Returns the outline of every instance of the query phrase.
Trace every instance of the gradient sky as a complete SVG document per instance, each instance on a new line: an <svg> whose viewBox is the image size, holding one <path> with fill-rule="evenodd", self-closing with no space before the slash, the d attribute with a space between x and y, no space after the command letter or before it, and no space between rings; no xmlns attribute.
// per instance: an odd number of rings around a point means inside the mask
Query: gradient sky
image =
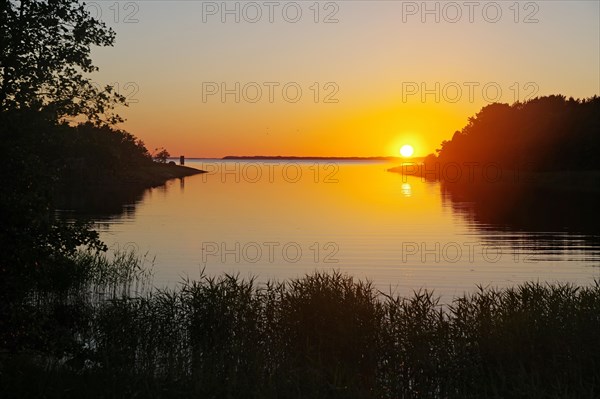
<svg viewBox="0 0 600 399"><path fill-rule="evenodd" d="M337 1L319 3L319 23L315 23L315 1L273 2L273 23L269 19L269 7L263 0L248 6L243 2L226 1L231 10L239 2L240 22L235 22L235 15L225 15L226 23L222 23L223 2L179 1L87 2L91 13L101 13L101 18L118 33L115 47L93 49L93 58L100 70L92 79L100 84L117 83L121 92L132 100L129 107L118 110L127 121L120 126L144 140L149 148L165 147L175 156L218 157L229 155L365 156L396 155L402 143L414 145L417 157L434 151L440 143L465 125L468 117L493 100L510 103L534 95L562 94L579 98L600 94L600 9L598 1L476 2ZM227 95L223 103L220 93L205 97L207 84L232 88L240 82L240 102L236 104L234 94ZM292 82L303 91L297 103L286 101L281 87ZM249 102L257 93L250 85L244 98L242 87L252 81L262 87L262 97L255 103ZM325 96L337 88L336 103L324 103ZM296 4L303 12L297 23L287 22L295 17ZM270 103L267 82L277 83ZM337 23L323 23L324 18L333 11ZM256 16L256 3L263 15L256 23L248 21ZM429 11L439 9L439 23L435 13L424 14L424 3ZM296 90L291 85L287 92L292 98ZM423 99L421 87L431 91ZM320 89L315 103L315 81ZM500 87L502 96L496 97L496 89Z"/></svg>

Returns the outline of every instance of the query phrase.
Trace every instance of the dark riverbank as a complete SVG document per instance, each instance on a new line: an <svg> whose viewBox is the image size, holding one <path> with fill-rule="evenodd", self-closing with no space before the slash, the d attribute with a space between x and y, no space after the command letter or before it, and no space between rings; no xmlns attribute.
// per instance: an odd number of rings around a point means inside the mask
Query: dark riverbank
<svg viewBox="0 0 600 399"><path fill-rule="evenodd" d="M124 212L134 212L133 208L126 206L137 203L148 189L162 186L172 179L181 179L199 174L206 173L206 171L184 166L155 163L149 163L141 166L124 170L119 173L92 179L83 177L64 181L54 190L53 196L57 209L83 216L91 216L95 221L120 215Z"/></svg>
<svg viewBox="0 0 600 399"><path fill-rule="evenodd" d="M199 174L206 173L206 171L179 165L173 165L157 163L152 163L154 164L145 165L137 169L126 173L118 180L113 183L116 184L127 184L147 188L156 187L164 184L170 179L187 177Z"/></svg>
<svg viewBox="0 0 600 399"><path fill-rule="evenodd" d="M60 179L62 188L77 187L77 189L88 188L102 188L109 189L122 187L149 188L160 186L164 184L170 179L187 177L207 172L205 171L185 166L164 163L152 162L145 162L143 163L120 169L111 170L107 168L93 169L86 165L82 166L71 166L68 174Z"/></svg>

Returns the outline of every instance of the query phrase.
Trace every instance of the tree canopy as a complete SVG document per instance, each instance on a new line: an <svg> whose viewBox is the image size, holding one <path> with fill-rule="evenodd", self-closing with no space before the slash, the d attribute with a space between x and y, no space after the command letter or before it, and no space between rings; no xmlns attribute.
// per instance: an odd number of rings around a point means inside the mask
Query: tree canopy
<svg viewBox="0 0 600 399"><path fill-rule="evenodd" d="M101 89L91 81L90 75L98 69L91 60L92 46L113 46L116 33L86 11L85 4L74 0L0 0L0 131L0 150L6 162L0 170L3 194L0 198L0 245L4 250L0 252L0 296L18 296L32 285L54 279L58 270L68 271L76 249L82 245L98 249L105 248L89 224L68 222L58 217L52 199L61 182L70 178L76 161L85 166L83 175L77 185L101 176L116 177L120 170L132 169L152 160L142 141L130 134L112 127L122 119L113 113L115 105L124 104L124 99L109 86ZM87 120L72 127L70 122Z"/></svg>
<svg viewBox="0 0 600 399"><path fill-rule="evenodd" d="M91 46L112 46L115 41L115 32L100 21L91 16L85 8L85 4L74 0L0 0L0 95L0 111L5 111L25 109L48 112L57 120L84 115L90 120L98 124L102 122L112 123L120 121L118 115L111 113L115 104L125 103L125 99L110 86L100 89L92 83L87 75L97 70L92 61L90 56Z"/></svg>
<svg viewBox="0 0 600 399"><path fill-rule="evenodd" d="M473 117L469 118L468 123L461 131L455 132L451 140L442 142L437 158L429 156L426 162L455 163L477 163L481 166L487 163L495 163L507 169L544 170L600 170L600 97L596 96L589 99L578 100L557 95L532 99L524 103L518 102L512 105L496 103L485 107Z"/></svg>

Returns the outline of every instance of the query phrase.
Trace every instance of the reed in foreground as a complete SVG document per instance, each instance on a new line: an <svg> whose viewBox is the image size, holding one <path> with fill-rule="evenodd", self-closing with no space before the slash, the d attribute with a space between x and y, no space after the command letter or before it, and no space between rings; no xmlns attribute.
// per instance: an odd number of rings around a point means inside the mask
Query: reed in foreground
<svg viewBox="0 0 600 399"><path fill-rule="evenodd" d="M199 397L380 398L552 398L597 397L600 384L600 346L596 336L600 328L600 284L582 288L567 284L546 285L530 283L507 289L480 289L475 293L455 299L451 305L441 306L437 298L424 290L408 298L382 295L368 283L337 272L315 273L287 282L260 284L234 276L204 277L194 282L186 282L176 291L158 291L135 297L120 289L103 300L88 301L80 310L86 323L65 324L63 333L71 338L70 346L50 345L3 355L0 376L3 397L27 395L105 397L173 397L194 395Z"/></svg>

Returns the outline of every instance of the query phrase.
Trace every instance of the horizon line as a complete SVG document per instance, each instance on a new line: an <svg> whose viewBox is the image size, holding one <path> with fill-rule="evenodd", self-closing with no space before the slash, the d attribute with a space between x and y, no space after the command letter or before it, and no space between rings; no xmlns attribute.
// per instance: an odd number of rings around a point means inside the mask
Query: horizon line
<svg viewBox="0 0 600 399"><path fill-rule="evenodd" d="M235 159L345 159L349 160L356 159L374 159L372 160L378 159L382 160L387 159L415 159L424 158L424 156L416 156L408 157L396 156L309 156L287 155L228 155L220 157L187 156L183 155L178 156L170 156L169 159L178 159L183 156L187 159L216 159L220 160Z"/></svg>

